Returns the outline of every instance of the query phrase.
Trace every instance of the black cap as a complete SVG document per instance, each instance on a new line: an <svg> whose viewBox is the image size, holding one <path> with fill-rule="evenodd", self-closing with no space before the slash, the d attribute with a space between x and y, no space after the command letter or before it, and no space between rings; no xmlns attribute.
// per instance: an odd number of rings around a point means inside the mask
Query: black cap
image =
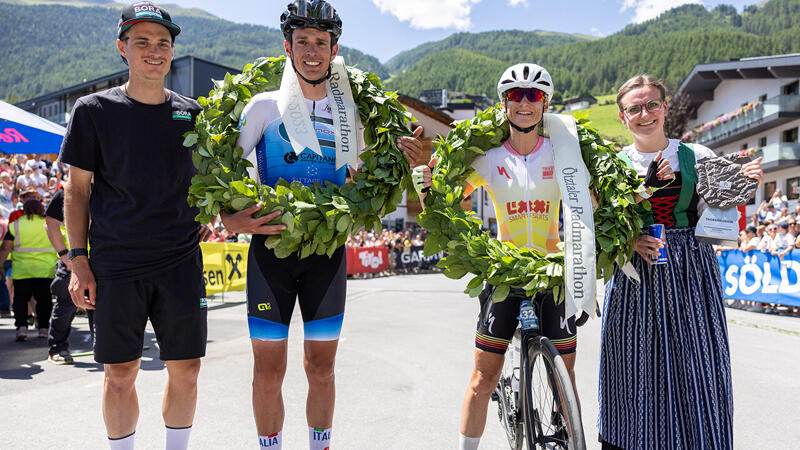
<svg viewBox="0 0 800 450"><path fill-rule="evenodd" d="M124 8L118 23L118 38L134 24L142 22L151 22L160 24L166 27L169 31L173 39L181 32L181 28L176 24L172 22L170 14L165 10L153 3L148 1L134 3Z"/></svg>
<svg viewBox="0 0 800 450"><path fill-rule="evenodd" d="M750 225L745 228L746 233L747 232L756 233L757 231L756 227L752 225Z"/></svg>

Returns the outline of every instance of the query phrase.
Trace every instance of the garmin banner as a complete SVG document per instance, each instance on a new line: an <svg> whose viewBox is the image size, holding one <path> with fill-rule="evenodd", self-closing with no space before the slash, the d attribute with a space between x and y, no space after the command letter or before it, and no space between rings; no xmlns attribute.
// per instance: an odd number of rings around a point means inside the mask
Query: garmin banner
<svg viewBox="0 0 800 450"><path fill-rule="evenodd" d="M394 251L395 265L395 270L403 269L404 270L416 268L420 268L425 269L434 267L444 256L444 252L440 252L436 254L426 257L424 254L424 246L409 246L409 251L403 252L396 250Z"/></svg>
<svg viewBox="0 0 800 450"><path fill-rule="evenodd" d="M782 260L777 256L755 250L746 253L736 250L723 251L718 257L722 278L724 298L779 304L800 307L800 250L794 249L784 256Z"/></svg>

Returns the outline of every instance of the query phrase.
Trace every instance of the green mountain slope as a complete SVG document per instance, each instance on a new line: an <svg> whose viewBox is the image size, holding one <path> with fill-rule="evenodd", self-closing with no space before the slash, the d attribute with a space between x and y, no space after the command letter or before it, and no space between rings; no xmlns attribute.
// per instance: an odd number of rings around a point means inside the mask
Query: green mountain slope
<svg viewBox="0 0 800 450"><path fill-rule="evenodd" d="M446 86L453 91L475 93L487 93L486 80L495 80L505 67L505 62L466 50L454 49L449 49L429 55L423 58L410 69L396 78L390 79L387 86L392 89L408 95L419 96L422 90ZM422 70L426 67L436 70ZM495 94L489 97L494 98Z"/></svg>
<svg viewBox="0 0 800 450"><path fill-rule="evenodd" d="M468 33L456 33L442 40L423 44L410 50L401 53L387 61L385 65L391 73L398 73L412 66L428 55L442 51L452 49L467 50L487 57L504 59L525 53L533 47L552 46L596 39L588 36L542 31L527 31L511 30L509 31L495 31L472 34Z"/></svg>
<svg viewBox="0 0 800 450"><path fill-rule="evenodd" d="M0 35L4 37L0 52L3 68L0 72L0 98L17 101L66 87L124 69L115 46L115 28L121 6L105 3L99 6L79 7L57 4L39 4L25 5L0 2ZM283 54L283 35L277 30L262 26L239 24L216 18L206 13L172 7L174 19L184 30L176 40L175 57L191 54L234 67L240 67L260 56L277 56ZM349 64L375 73L384 79L389 73L378 60L357 50L340 47L340 53Z"/></svg>
<svg viewBox="0 0 800 450"><path fill-rule="evenodd" d="M796 52L800 50L800 0L771 0L762 8L748 8L748 12L739 15L733 7L722 5L710 11L698 5L686 5L666 12L657 18L637 25L631 25L617 33L603 39L532 48L522 51L504 53L500 45L495 52L488 52L492 58L503 62L485 80L473 80L468 72L454 73L452 55L432 51L422 60L391 78L387 83L388 87L412 95L418 95L422 90L440 88L460 90L459 86L479 86L474 92L494 97L497 80L506 66L522 61L536 62L551 70L557 90L567 96L585 93L602 94L615 91L621 83L640 72L647 72L665 79L668 85L674 87L680 83L696 64L745 57ZM461 67L484 63L477 52L461 53L457 63Z"/></svg>

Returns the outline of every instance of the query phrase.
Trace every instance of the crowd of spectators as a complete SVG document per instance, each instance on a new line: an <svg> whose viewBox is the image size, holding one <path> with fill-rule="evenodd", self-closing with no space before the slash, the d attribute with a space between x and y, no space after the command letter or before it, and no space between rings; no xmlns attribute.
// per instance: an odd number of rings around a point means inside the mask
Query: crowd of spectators
<svg viewBox="0 0 800 450"><path fill-rule="evenodd" d="M740 235L739 242L739 249L743 251L758 250L780 256L782 258L793 249L800 248L800 201L792 211L790 211L787 198L780 190L776 190L769 201L762 201L757 211L751 218L751 222Z"/></svg>
<svg viewBox="0 0 800 450"><path fill-rule="evenodd" d="M7 219L14 210L21 208L22 195L27 192L34 191L38 194L39 199L46 205L64 178L67 170L64 165L36 155L26 155L18 154L0 158L0 217Z"/></svg>
<svg viewBox="0 0 800 450"><path fill-rule="evenodd" d="M0 157L0 232L4 237L8 230L9 224L21 216L24 202L31 199L37 199L46 207L53 195L63 182L68 170L64 165L52 161L41 155L31 155L17 154ZM3 269L0 273L0 296L0 317L10 317L10 300L13 290L12 282L6 275L10 267L10 261L4 261ZM34 318L30 316L29 323Z"/></svg>
<svg viewBox="0 0 800 450"><path fill-rule="evenodd" d="M356 274L352 276L355 278L369 278L375 276L393 275L399 273L418 272L421 270L416 267L411 269L396 267L396 261L400 254L412 252L412 248L420 248L424 246L427 235L427 231L413 224L410 228L402 231L398 231L391 229L384 229L379 232L367 231L363 230L355 234L347 237L346 245L348 248L371 247L387 247L389 257L387 270L377 274Z"/></svg>
<svg viewBox="0 0 800 450"><path fill-rule="evenodd" d="M404 231L397 231L385 229L378 233L362 230L354 235L348 236L346 243L346 247L387 247L391 250L397 250L402 251L413 246L424 246L424 237L427 233L423 230L415 228Z"/></svg>
<svg viewBox="0 0 800 450"><path fill-rule="evenodd" d="M750 222L740 234L738 241L738 247L719 247L718 250L737 249L746 252L756 250L777 256L782 259L795 248L800 249L800 202L798 202L793 211L790 211L787 197L780 190L776 190L768 201L762 201L757 211L751 218ZM764 303L735 300L730 305L731 307L756 312L761 312L769 314L779 314L800 315L800 308L789 308L785 311L779 311L777 305Z"/></svg>

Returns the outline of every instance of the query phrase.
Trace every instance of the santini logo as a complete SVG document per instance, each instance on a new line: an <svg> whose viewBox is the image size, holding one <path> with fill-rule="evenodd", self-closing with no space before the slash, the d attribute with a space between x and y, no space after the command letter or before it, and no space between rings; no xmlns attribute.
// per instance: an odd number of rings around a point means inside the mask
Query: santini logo
<svg viewBox="0 0 800 450"><path fill-rule="evenodd" d="M175 120L180 120L191 121L192 119L191 113L187 111L183 111L177 110L179 111L173 111L172 115L172 119Z"/></svg>

